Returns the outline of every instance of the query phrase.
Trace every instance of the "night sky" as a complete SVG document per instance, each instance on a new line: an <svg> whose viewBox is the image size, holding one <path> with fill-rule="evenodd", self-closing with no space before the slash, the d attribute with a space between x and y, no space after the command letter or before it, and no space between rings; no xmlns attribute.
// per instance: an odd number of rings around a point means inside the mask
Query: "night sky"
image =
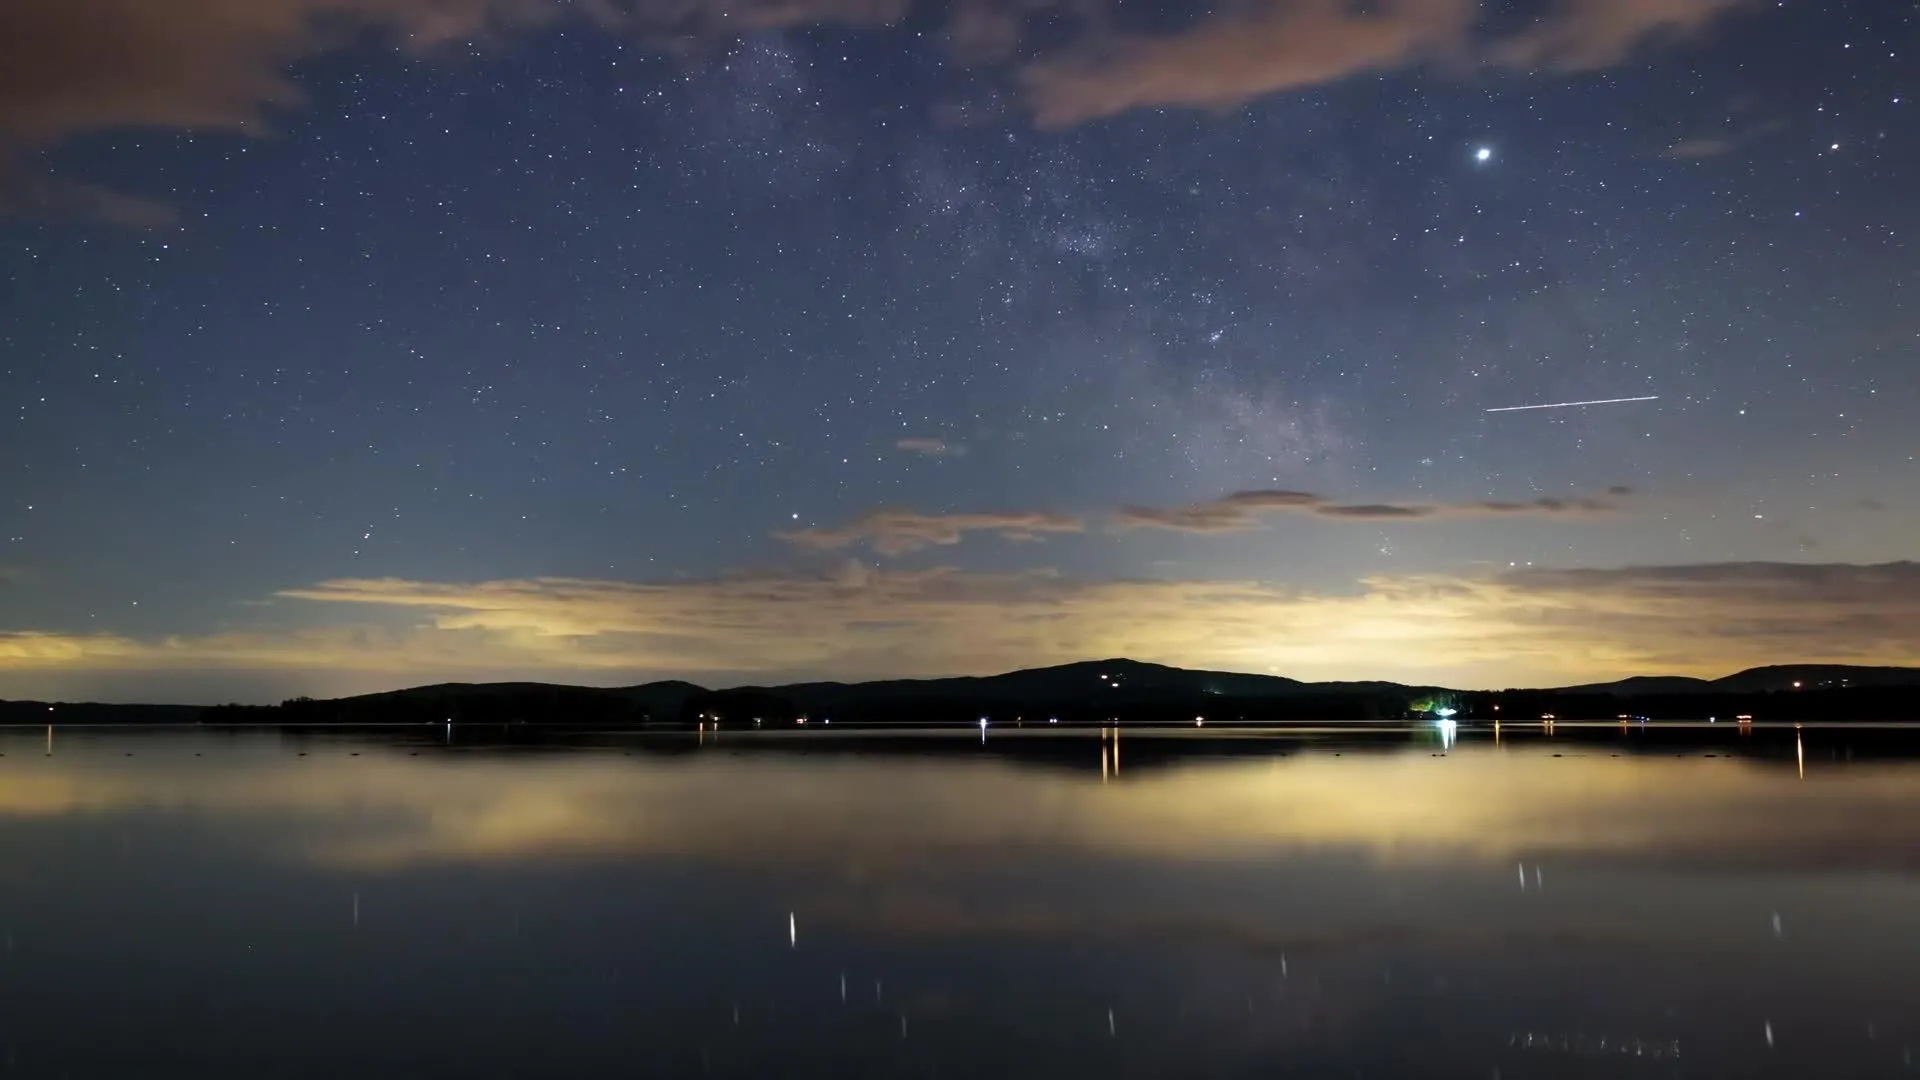
<svg viewBox="0 0 1920 1080"><path fill-rule="evenodd" d="M1910 3L1386 0L1249 0L1208 9L1099 0L194 0L6 0L0 34L0 696L203 701L354 692L449 679L728 683L978 673L1106 655L1295 676L1514 686L1652 672L1715 675L1769 661L1913 662L1920 648L1920 396L1920 16ZM1486 410L1623 397L1657 399L1507 413Z"/></svg>

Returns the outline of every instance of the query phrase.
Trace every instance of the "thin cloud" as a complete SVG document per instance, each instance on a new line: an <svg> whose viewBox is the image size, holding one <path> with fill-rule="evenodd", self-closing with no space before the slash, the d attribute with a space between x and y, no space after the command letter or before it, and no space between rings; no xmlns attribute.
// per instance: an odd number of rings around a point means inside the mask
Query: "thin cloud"
<svg viewBox="0 0 1920 1080"><path fill-rule="evenodd" d="M969 532L990 532L1012 539L1036 539L1042 535L1084 532L1085 524L1080 518L1044 512L926 514L905 510L883 509L869 512L838 528L815 528L778 533L779 538L795 545L819 551L838 551L864 542L880 555L897 556L933 547L957 545Z"/></svg>
<svg viewBox="0 0 1920 1080"><path fill-rule="evenodd" d="M1700 160L1722 156L1733 151L1740 145L1738 140L1728 137L1696 137L1681 140L1672 144L1661 153L1664 157L1681 160Z"/></svg>
<svg viewBox="0 0 1920 1080"><path fill-rule="evenodd" d="M1723 156L1738 150L1750 143L1782 129L1786 125L1777 121L1739 131L1715 135L1707 135L1684 138L1672 144L1662 151L1662 157L1678 160L1703 160Z"/></svg>
<svg viewBox="0 0 1920 1080"><path fill-rule="evenodd" d="M1603 515L1619 509L1615 501L1631 494L1630 488L1615 486L1606 489L1607 498L1591 497L1562 498L1546 497L1523 501L1488 500L1454 504L1335 503L1319 495L1293 491L1246 491L1234 493L1212 502L1172 508L1125 506L1114 516L1114 524L1121 529L1153 528L1196 533L1233 533L1260 528L1273 513L1294 512L1335 520L1362 521L1400 521L1478 517L1578 517Z"/></svg>
<svg viewBox="0 0 1920 1080"><path fill-rule="evenodd" d="M1569 72L1600 69L1620 62L1649 41L1681 39L1697 33L1747 0L1561 0L1554 10L1528 30L1496 43L1489 52L1494 61L1506 66L1550 69Z"/></svg>
<svg viewBox="0 0 1920 1080"><path fill-rule="evenodd" d="M1267 94L1323 84L1368 71L1397 68L1456 49L1468 34L1478 14L1474 0L1394 0L1367 11L1344 0L1285 0L1206 19L1178 35L1131 35L1102 46L1087 41L1030 64L1020 74L1037 121L1044 126L1065 126L1146 106L1225 107Z"/></svg>
<svg viewBox="0 0 1920 1080"><path fill-rule="evenodd" d="M1381 504L1357 504L1353 505L1326 505L1313 508L1310 512L1316 516L1340 519L1365 520L1405 520L1432 517L1438 513L1438 508L1430 506Z"/></svg>
<svg viewBox="0 0 1920 1080"><path fill-rule="evenodd" d="M430 41L471 35L485 28L496 6L484 0L427 3L404 0L201 0L184 4L156 4L138 0L15 0L0 9L0 132L25 143L47 142L80 132L124 127L241 128L259 125L265 104L297 105L302 96L283 72L286 65L339 43L341 26L379 27L404 40Z"/></svg>
<svg viewBox="0 0 1920 1080"><path fill-rule="evenodd" d="M1264 515L1270 512L1299 509L1312 509L1325 505L1324 497L1308 493L1282 490L1251 490L1234 493L1212 502L1171 508L1130 505L1121 508L1114 516L1114 524L1121 528L1158 528L1179 531L1207 533L1243 531L1257 527Z"/></svg>
<svg viewBox="0 0 1920 1080"><path fill-rule="evenodd" d="M1883 590L1894 596L1909 594L1920 585L1920 563L1904 562L1871 566L1848 564L1746 562L1698 565L1639 567L1621 569L1535 568L1516 571L1507 578L1520 587L1536 591L1573 592L1589 589L1625 593L1648 601L1685 601L1696 598L1705 603L1718 603L1735 596L1757 607L1777 606L1783 614L1802 605L1872 605Z"/></svg>
<svg viewBox="0 0 1920 1080"><path fill-rule="evenodd" d="M53 218L72 218L135 229L159 229L177 224L178 214L175 208L159 200L121 192L100 185L52 176L29 174L0 160L0 214L24 214Z"/></svg>
<svg viewBox="0 0 1920 1080"><path fill-rule="evenodd" d="M1457 515L1524 516L1571 516L1605 514L1617 509L1615 504L1601 499L1588 497L1568 498L1544 497L1520 502L1490 500L1439 508L1440 512ZM1627 488L1609 488L1609 494L1620 497L1628 494Z"/></svg>
<svg viewBox="0 0 1920 1080"><path fill-rule="evenodd" d="M939 437L908 437L895 440L895 448L904 452L932 457L949 457L962 456L968 451L964 444L953 443Z"/></svg>
<svg viewBox="0 0 1920 1080"><path fill-rule="evenodd" d="M1092 34L1032 62L1019 73L1038 123L1060 127L1150 106L1227 107L1269 94L1320 85L1371 72L1400 69L1438 61L1566 72L1592 70L1618 63L1649 43L1692 36L1745 0L1560 0L1524 30L1502 36L1485 34L1476 0L1392 0L1378 5L1356 5L1343 0L1271 0L1201 20L1178 34L1131 34L1110 40Z"/></svg>
<svg viewBox="0 0 1920 1080"><path fill-rule="evenodd" d="M297 601L366 612L365 620L154 639L20 632L0 635L0 682L15 696L36 677L152 671L317 672L360 687L460 678L540 677L617 684L675 675L726 681L982 674L1097 656L1122 655L1197 668L1277 672L1310 679L1379 678L1468 686L1573 683L1651 672L1712 676L1775 662L1902 664L1920 652L1920 563L1876 565L1755 563L1370 577L1353 590L1316 591L1246 580L1074 580L1053 575L869 569L647 582L542 579L447 583L384 579L330 581L280 594L282 613Z"/></svg>

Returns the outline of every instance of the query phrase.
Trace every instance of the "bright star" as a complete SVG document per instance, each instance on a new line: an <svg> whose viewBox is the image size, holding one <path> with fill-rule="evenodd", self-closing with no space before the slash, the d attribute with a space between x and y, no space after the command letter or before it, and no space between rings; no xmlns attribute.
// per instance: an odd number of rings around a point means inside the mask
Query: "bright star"
<svg viewBox="0 0 1920 1080"><path fill-rule="evenodd" d="M1490 161L1493 155L1492 148L1483 146L1476 149L1474 157L1477 162L1484 163Z"/></svg>

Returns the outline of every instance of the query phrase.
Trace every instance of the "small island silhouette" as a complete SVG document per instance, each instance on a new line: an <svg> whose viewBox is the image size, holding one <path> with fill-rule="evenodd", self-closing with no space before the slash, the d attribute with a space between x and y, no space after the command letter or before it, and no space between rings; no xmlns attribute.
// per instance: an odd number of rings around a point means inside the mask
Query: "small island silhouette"
<svg viewBox="0 0 1920 1080"><path fill-rule="evenodd" d="M0 724L180 724L334 726L442 723L723 730L847 726L965 725L1190 726L1393 723L1436 718L1463 724L1553 720L1700 720L1813 723L1919 721L1920 668L1807 665L1763 666L1713 680L1666 676L1636 677L1608 683L1554 688L1467 690L1379 681L1309 683L1277 676L1184 669L1120 658L1022 670L994 676L848 683L818 682L714 690L676 679L613 689L539 683L448 683L335 699L294 698L277 705L149 705L0 701Z"/></svg>

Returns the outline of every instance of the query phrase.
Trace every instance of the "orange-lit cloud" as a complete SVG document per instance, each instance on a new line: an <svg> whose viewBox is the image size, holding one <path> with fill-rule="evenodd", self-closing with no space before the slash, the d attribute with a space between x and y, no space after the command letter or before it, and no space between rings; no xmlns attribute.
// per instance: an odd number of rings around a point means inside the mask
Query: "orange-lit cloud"
<svg viewBox="0 0 1920 1080"><path fill-rule="evenodd" d="M1721 156L1737 148L1738 142L1730 138L1709 136L1683 139L1674 143L1662 152L1662 156L1683 160L1696 160Z"/></svg>
<svg viewBox="0 0 1920 1080"><path fill-rule="evenodd" d="M778 533L778 537L795 545L819 551L837 551L865 542L881 555L896 556L932 547L957 545L967 533L988 532L1009 539L1036 539L1044 534L1083 533L1086 524L1076 517L1043 512L928 514L896 509L882 509L869 512L838 528L814 528Z"/></svg>
<svg viewBox="0 0 1920 1080"><path fill-rule="evenodd" d="M1393 0L1364 6L1343 0L1266 0L1230 7L1174 34L1133 34L1111 39L1091 36L1033 61L1019 73L1038 122L1051 127L1081 122L1147 106L1225 107L1269 94L1315 86L1367 73L1442 61L1458 65L1484 63L1517 69L1589 70L1617 63L1648 42L1692 35L1746 0L1558 0L1522 31L1492 36L1484 29L1484 6L1474 0Z"/></svg>
<svg viewBox="0 0 1920 1080"><path fill-rule="evenodd" d="M1649 40L1680 38L1694 34L1748 0L1560 0L1552 12L1524 31L1499 42L1490 50L1495 61L1508 66L1573 71L1599 69L1619 62Z"/></svg>
<svg viewBox="0 0 1920 1080"><path fill-rule="evenodd" d="M1780 130L1784 127L1783 123L1776 121L1722 134L1696 136L1679 140L1662 151L1662 156L1678 160L1702 160L1722 156L1740 149L1750 143Z"/></svg>
<svg viewBox="0 0 1920 1080"><path fill-rule="evenodd" d="M902 451L932 457L942 457L963 456L967 449L963 444L954 443L942 438L934 437L908 437L895 440L895 448Z"/></svg>
<svg viewBox="0 0 1920 1080"><path fill-rule="evenodd" d="M145 0L13 0L0 9L0 132L24 142L46 141L79 132L129 126L184 128L246 127L260 123L263 105L297 103L301 96L283 72L286 65L338 43L358 27L379 26L402 39L428 43L479 33L502 6L481 0L426 3L407 0L196 0L190 3L150 3ZM523 3L516 14L532 14Z"/></svg>
<svg viewBox="0 0 1920 1080"><path fill-rule="evenodd" d="M1630 489L1618 486L1607 489L1606 496L1546 497L1520 501L1486 500L1448 504L1339 503L1312 493L1282 490L1258 490L1237 492L1210 502L1178 507L1125 506L1115 514L1114 524L1123 529L1152 528L1197 533L1222 533L1241 532L1260 527L1268 516L1284 512L1296 512L1334 520L1357 521L1405 521L1475 517L1531 517L1560 518L1602 515L1618 509L1617 501L1631 494Z"/></svg>
<svg viewBox="0 0 1920 1080"><path fill-rule="evenodd" d="M1342 0L1271 0L1205 19L1180 34L1131 35L1110 43L1089 43L1037 60L1020 73L1038 122L1051 126L1071 124L1147 106L1227 107L1258 96L1317 85L1372 70L1393 69L1456 50L1469 35L1478 15L1475 0L1393 0L1365 7Z"/></svg>
<svg viewBox="0 0 1920 1080"><path fill-rule="evenodd" d="M172 225L179 219L176 209L162 201L116 191L100 185L31 172L24 167L0 160L0 214L24 214L57 219L76 218L136 229L152 229Z"/></svg>
<svg viewBox="0 0 1920 1080"><path fill-rule="evenodd" d="M1283 490L1254 490L1237 492L1207 503L1168 508L1131 505L1122 507L1115 515L1114 522L1120 528L1160 528L1191 532L1235 532L1253 528L1266 515L1274 512L1300 509L1311 510L1326 503L1322 496L1309 493Z"/></svg>
<svg viewBox="0 0 1920 1080"><path fill-rule="evenodd" d="M382 579L332 581L285 593L280 604L319 603L366 611L368 624L144 639L112 635L0 634L0 684L13 686L29 675L64 672L255 670L325 672L398 686L445 677L498 678L504 673L607 684L678 675L711 681L980 674L1116 654L1189 667L1279 673L1307 679L1385 678L1463 686L1575 683L1649 672L1714 676L1772 661L1908 664L1920 650L1920 563L1876 565L1754 563L1595 570L1530 569L1476 576L1373 576L1351 591L1314 591L1243 580L1073 580L1045 573L991 574L945 570L876 570L852 564L833 575L776 574L648 583L539 579L458 584Z"/></svg>

